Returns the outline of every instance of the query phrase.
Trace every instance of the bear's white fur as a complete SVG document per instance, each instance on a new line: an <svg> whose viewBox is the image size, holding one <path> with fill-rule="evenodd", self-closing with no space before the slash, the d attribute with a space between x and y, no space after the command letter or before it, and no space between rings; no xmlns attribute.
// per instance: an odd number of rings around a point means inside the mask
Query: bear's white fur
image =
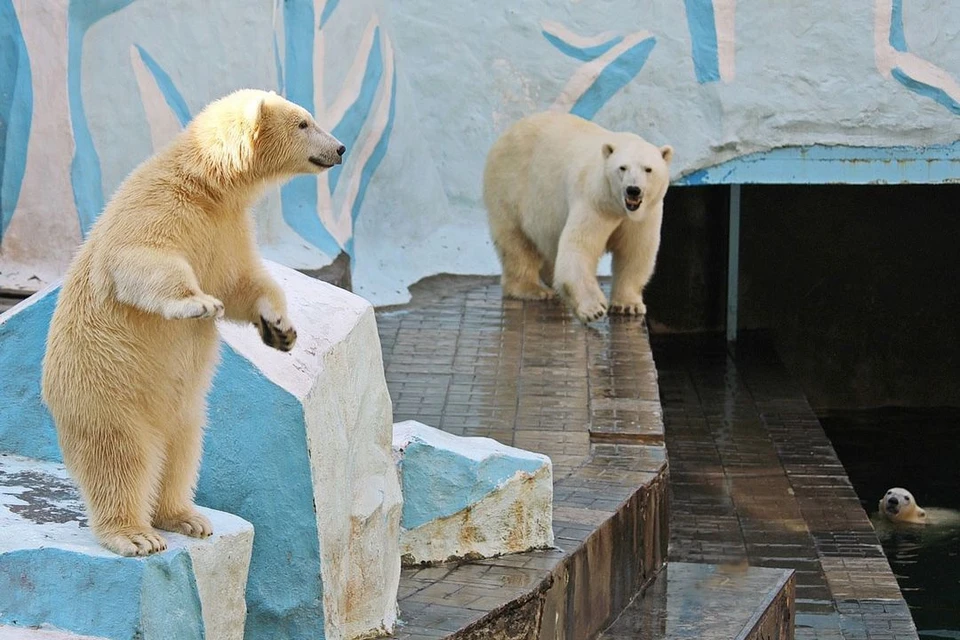
<svg viewBox="0 0 960 640"><path fill-rule="evenodd" d="M597 320L607 313L608 303L595 277L600 259L605 252L612 253L613 284L609 313L640 316L646 313L642 292L653 273L659 246L664 197L669 185L669 165L674 151L668 144L659 148L632 133L612 132L582 118L561 112L546 112L529 116L512 125L493 145L487 157L482 190L492 236L502 267L503 295L521 299L544 299L558 293L583 323Z"/></svg>
<svg viewBox="0 0 960 640"><path fill-rule="evenodd" d="M208 105L168 146L136 168L120 186L67 270L50 327L42 377L42 395L54 418L65 463L81 489L93 529L104 546L121 555L145 555L165 549L166 542L152 527L204 538L212 533L210 522L195 510L193 502L206 416L206 397L218 358L217 318L256 325L265 344L286 352L293 347L297 335L288 318L284 293L267 273L258 252L249 208L266 186L302 173L318 173L340 162L345 147L318 126L306 110L270 92L242 89Z"/></svg>
<svg viewBox="0 0 960 640"><path fill-rule="evenodd" d="M911 492L903 488L895 487L887 491L883 498L879 502L879 511L889 520L893 522L921 524L926 524L926 512L917 503Z"/></svg>
<svg viewBox="0 0 960 640"><path fill-rule="evenodd" d="M960 512L954 509L931 507L921 508L908 490L898 487L891 489L879 500L879 511L870 516L879 540L887 547L905 544L915 549L917 545L929 549L943 545L956 545L960 538Z"/></svg>

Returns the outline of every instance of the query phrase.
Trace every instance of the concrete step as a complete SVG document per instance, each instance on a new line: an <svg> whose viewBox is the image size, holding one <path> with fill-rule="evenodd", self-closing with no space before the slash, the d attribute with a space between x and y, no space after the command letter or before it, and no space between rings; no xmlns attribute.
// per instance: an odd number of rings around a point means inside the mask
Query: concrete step
<svg viewBox="0 0 960 640"><path fill-rule="evenodd" d="M627 607L621 615L599 638L606 640L792 640L794 636L795 576L792 570L739 566L725 566L670 562L653 583Z"/></svg>
<svg viewBox="0 0 960 640"><path fill-rule="evenodd" d="M142 559L118 556L99 545L88 527L85 510L77 490L62 465L0 453L0 626L0 640L84 637L153 640L242 640L244 634L245 592L253 540L253 526L236 516L207 509L200 509L213 523L214 535L204 541L164 531L168 550Z"/></svg>

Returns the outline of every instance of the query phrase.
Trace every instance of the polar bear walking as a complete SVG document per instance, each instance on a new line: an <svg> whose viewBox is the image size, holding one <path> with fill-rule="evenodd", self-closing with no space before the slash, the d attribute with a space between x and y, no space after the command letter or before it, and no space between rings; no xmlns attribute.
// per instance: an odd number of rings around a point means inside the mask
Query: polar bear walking
<svg viewBox="0 0 960 640"><path fill-rule="evenodd" d="M668 145L658 148L635 134L612 132L579 117L567 113L547 112L526 117L513 125L495 143L488 154L483 179L483 197L487 210L492 238L502 266L502 284L504 296L528 300L546 299L558 293L580 320L586 323L602 318L606 313L641 316L647 312L642 293L653 273L659 247L664 197L669 184L669 166L674 150ZM609 306L596 278L599 260L605 252L613 253L613 287Z"/></svg>
<svg viewBox="0 0 960 640"><path fill-rule="evenodd" d="M288 317L284 293L266 272L256 246L249 208L267 184L305 173L318 173L340 162L345 149L338 140L320 128L306 110L272 93L243 89L208 105L167 147L137 167L118 188L67 271L51 323L43 366L42 395L52 414L66 466L79 485L95 533L103 546L122 555L147 555L167 548L164 540L152 527L204 538L212 533L211 523L195 509L193 501L206 419L206 398L218 357L217 318L256 325L264 344L284 352L293 348L297 334Z"/></svg>

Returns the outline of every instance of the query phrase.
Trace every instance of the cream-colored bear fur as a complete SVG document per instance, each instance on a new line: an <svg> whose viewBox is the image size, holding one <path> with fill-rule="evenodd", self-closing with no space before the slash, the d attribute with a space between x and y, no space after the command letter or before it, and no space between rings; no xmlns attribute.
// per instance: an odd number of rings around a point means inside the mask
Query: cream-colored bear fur
<svg viewBox="0 0 960 640"><path fill-rule="evenodd" d="M596 278L599 260L606 251L613 255L613 285L609 312L637 316L647 313L641 292L653 274L659 245L664 197L669 184L669 166L673 153L672 146L656 147L635 134L612 132L581 118L566 113L546 112L524 118L507 130L492 146L485 166L483 192L491 233L502 267L502 283L504 296L532 300L549 298L557 291L583 323L604 317L609 306Z"/></svg>
<svg viewBox="0 0 960 640"><path fill-rule="evenodd" d="M195 510L193 502L206 416L206 397L218 359L217 318L256 325L265 345L289 352L297 338L288 318L284 293L265 271L256 246L249 208L266 185L304 173L318 173L340 162L345 147L318 126L306 110L272 93L243 89L208 105L167 147L139 166L118 188L67 271L51 323L43 369L42 393L55 421L64 462L79 485L88 509L93 529L104 546L121 555L145 555L165 549L165 541L152 527L204 538L212 533L210 522Z"/></svg>
<svg viewBox="0 0 960 640"><path fill-rule="evenodd" d="M921 524L926 524L926 512L917 503L911 492L898 486L887 491L883 498L879 502L879 511L889 520L893 522Z"/></svg>
<svg viewBox="0 0 960 640"><path fill-rule="evenodd" d="M885 495L879 501L879 514L888 522L902 524L916 524L927 525L936 532L924 536L927 542L934 542L945 535L960 528L960 512L954 509L936 508L920 508L911 492L903 488L896 487L887 491Z"/></svg>

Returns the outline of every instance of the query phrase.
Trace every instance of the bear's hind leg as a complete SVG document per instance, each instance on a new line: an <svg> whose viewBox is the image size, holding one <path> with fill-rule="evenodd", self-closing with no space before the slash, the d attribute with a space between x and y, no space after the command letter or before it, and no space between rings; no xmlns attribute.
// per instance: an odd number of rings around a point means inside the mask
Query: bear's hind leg
<svg viewBox="0 0 960 640"><path fill-rule="evenodd" d="M207 538L214 532L210 520L197 511L193 503L202 452L202 443L205 409L202 403L199 408L184 412L179 423L168 429L164 470L161 477L159 498L153 521L154 526L160 529L184 534L192 537Z"/></svg>
<svg viewBox="0 0 960 640"><path fill-rule="evenodd" d="M552 290L554 278L554 264L547 260L545 260L540 271L540 278L545 285Z"/></svg>
<svg viewBox="0 0 960 640"><path fill-rule="evenodd" d="M506 223L494 223L491 219L491 229L494 242L502 267L501 283L504 297L526 300L542 300L551 298L555 295L551 289L543 285L540 280L541 267L544 263L544 259L537 249L516 224Z"/></svg>
<svg viewBox="0 0 960 640"><path fill-rule="evenodd" d="M150 439L154 434L146 425L113 423L99 426L94 430L85 429L82 425L68 425L58 430L65 463L79 486L89 512L91 526L99 541L108 549L124 556L144 556L167 549L166 541L150 526L150 511L156 495L163 450Z"/></svg>

